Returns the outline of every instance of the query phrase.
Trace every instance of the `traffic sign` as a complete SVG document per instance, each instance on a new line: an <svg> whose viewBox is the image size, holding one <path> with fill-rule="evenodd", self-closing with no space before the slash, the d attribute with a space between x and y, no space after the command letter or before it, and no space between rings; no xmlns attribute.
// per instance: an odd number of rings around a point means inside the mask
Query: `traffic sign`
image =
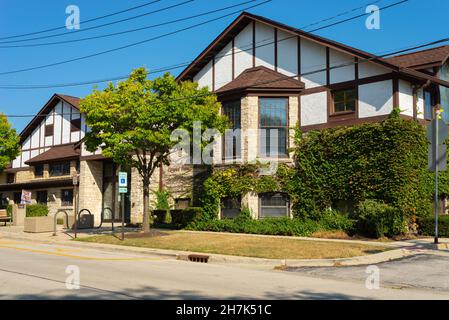
<svg viewBox="0 0 449 320"><path fill-rule="evenodd" d="M119 189L119 193L121 194L126 193L128 193L128 188L124 187L120 187Z"/></svg>
<svg viewBox="0 0 449 320"><path fill-rule="evenodd" d="M429 148L428 153L428 167L429 171L435 172L436 162L438 165L438 170L439 172L444 171L446 171L447 167L447 146L445 145L438 145L438 157L436 161L435 158L435 150L433 145L432 144Z"/></svg>
<svg viewBox="0 0 449 320"><path fill-rule="evenodd" d="M433 119L427 128L427 137L429 142L433 143L436 127L438 127L438 136L437 134L439 144L443 144L444 142L448 137L448 125L442 120L441 119L437 120ZM437 122L438 120L438 124L437 126Z"/></svg>
<svg viewBox="0 0 449 320"><path fill-rule="evenodd" d="M128 185L128 176L127 172L119 172L119 187L122 188L120 187L125 187L125 189Z"/></svg>

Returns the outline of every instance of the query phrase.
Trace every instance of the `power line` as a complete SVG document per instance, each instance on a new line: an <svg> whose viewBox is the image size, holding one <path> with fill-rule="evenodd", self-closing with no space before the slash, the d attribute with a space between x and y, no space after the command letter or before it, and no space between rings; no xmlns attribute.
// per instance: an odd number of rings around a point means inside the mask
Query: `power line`
<svg viewBox="0 0 449 320"><path fill-rule="evenodd" d="M33 85L15 86L0 86L0 89L34 89L43 88L60 87L77 86L105 82L118 80L123 79L129 77L126 75L122 76L114 77L108 79L94 80L67 84L47 85L37 85L31 86ZM187 63L179 64L175 67L162 68L157 71L149 72L151 73L155 73L164 71L168 71L183 67L183 66L187 66L192 62L185 62ZM258 48L262 47L267 46L275 42L265 43L262 45L255 47ZM294 38L297 36L291 36L278 41L279 42ZM247 51L252 50L252 44L251 48L247 50L240 50L238 53ZM392 7L390 6L378 9L379 11ZM226 54L222 56L230 55L231 54ZM263 42L265 40L257 42ZM327 27L325 26L320 29ZM258 4L260 5L264 3ZM356 17L359 18L359 16Z"/></svg>
<svg viewBox="0 0 449 320"><path fill-rule="evenodd" d="M73 43L83 41L98 39L108 37L130 33L144 30L176 23L189 20L221 11L244 5L258 0L250 0L230 6L229 6L218 9L213 10L190 16L173 20L168 21L161 23L150 25L143 27L132 29L127 30L118 32L95 36L77 39L71 40L66 40L54 42L41 43L33 44L13 45L9 46L2 46L0 41L0 48L12 48L31 47L35 47L53 45L69 43ZM192 0L182 3L183 4L192 1Z"/></svg>
<svg viewBox="0 0 449 320"><path fill-rule="evenodd" d="M329 21L334 19L338 17L340 17L367 7L369 5L373 5L381 2L385 0L376 0L378 1L371 2L366 4L366 5L352 9L349 10L338 14L321 20L304 26L300 27L300 29L305 29L312 26L320 24L320 23Z"/></svg>
<svg viewBox="0 0 449 320"><path fill-rule="evenodd" d="M46 68L86 59L117 51L149 42L175 34L202 26L241 12L241 10L238 10L225 15L224 15L192 25L188 27L183 28L170 32L157 36L136 42L126 45L103 51L88 55L66 60L44 65L9 71L4 72L0 72L0 75L4 75L18 73L40 69ZM267 3L273 0L267 0L265 1L245 8L242 10L247 10Z"/></svg>
<svg viewBox="0 0 449 320"><path fill-rule="evenodd" d="M116 15L134 10L153 4L162 1L160 0L155 0L143 4L138 6L133 7L116 12L102 16L94 18L89 19L82 22L84 24ZM16 35L3 37L0 37L0 40L21 37L31 35L39 34L66 28L66 26L58 26L60 27L56 27L43 30L34 32Z"/></svg>
<svg viewBox="0 0 449 320"><path fill-rule="evenodd" d="M357 61L352 61L343 63L333 66L329 67L329 70L333 70L353 65L358 64L369 62L377 59L401 53L405 51L410 51L418 49L416 48L421 48L426 45L418 45L410 48L406 50L404 49L398 51L392 52L378 56L374 56L369 58L361 59ZM288 79L300 78L306 76L327 71L328 69L327 67L325 68L317 69L315 70L293 75L274 80L269 80L257 82L253 85L257 86L274 83ZM196 95L180 97L175 99L169 99L162 102L153 103L149 103L149 105L153 105L161 103L167 103L197 98L205 97L216 94L215 92L208 92L208 93ZM31 114L27 114L19 115L14 114L12 115L6 115L7 117L14 118L20 118L41 116L43 117L48 115ZM445 40L446 42L449 41L449 37L437 41L429 42L427 45L432 45L438 42ZM71 113L73 114L79 114L81 113Z"/></svg>
<svg viewBox="0 0 449 320"><path fill-rule="evenodd" d="M99 28L116 24L123 22L132 20L157 13L169 10L186 4L196 0L188 0L180 3L155 10L135 16L119 20L118 20L103 24L77 30L76 32L70 33L64 32L56 34L26 39L10 41L6 41L0 42L0 44L4 44L22 42L37 40L44 39L69 35L69 36ZM20 47L24 47L33 46L33 44L28 45L24 44L26 45L8 46L3 47L5 48Z"/></svg>

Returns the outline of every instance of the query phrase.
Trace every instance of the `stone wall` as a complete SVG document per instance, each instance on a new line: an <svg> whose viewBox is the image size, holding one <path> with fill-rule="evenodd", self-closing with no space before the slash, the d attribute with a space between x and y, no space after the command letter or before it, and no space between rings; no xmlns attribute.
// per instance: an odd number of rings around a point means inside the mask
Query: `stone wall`
<svg viewBox="0 0 449 320"><path fill-rule="evenodd" d="M79 199L79 209L85 209L83 208L89 209L95 218L95 224L99 224L101 217L101 212L103 205L102 197L103 181L103 161L80 161L80 172Z"/></svg>

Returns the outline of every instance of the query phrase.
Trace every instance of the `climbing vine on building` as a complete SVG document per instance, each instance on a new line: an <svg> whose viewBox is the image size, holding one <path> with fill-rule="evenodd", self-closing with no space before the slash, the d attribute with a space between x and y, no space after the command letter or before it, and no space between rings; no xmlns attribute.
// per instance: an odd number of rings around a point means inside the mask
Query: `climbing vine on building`
<svg viewBox="0 0 449 320"><path fill-rule="evenodd" d="M276 174L272 175L261 175L260 170L264 165L257 163L255 164L247 164L228 166L224 168L217 167L213 168L211 175L204 183L203 187L204 191L201 200L205 217L210 218L216 218L219 211L222 198L243 196L250 192L258 193L282 191L287 193L287 188L285 182L285 177L289 176L291 169L284 165L279 166Z"/></svg>

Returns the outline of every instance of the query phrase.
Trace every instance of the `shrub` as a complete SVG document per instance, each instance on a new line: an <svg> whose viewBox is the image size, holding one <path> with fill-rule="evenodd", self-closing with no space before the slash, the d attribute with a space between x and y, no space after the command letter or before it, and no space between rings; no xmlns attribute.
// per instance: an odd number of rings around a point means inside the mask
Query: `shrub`
<svg viewBox="0 0 449 320"><path fill-rule="evenodd" d="M189 225L186 229L204 231L239 233L272 235L293 236L309 236L320 228L317 222L310 220L302 221L298 219L280 218L267 218L262 220L243 219L207 220L203 220Z"/></svg>
<svg viewBox="0 0 449 320"><path fill-rule="evenodd" d="M169 210L154 210L153 209L152 214L155 217L154 222L154 223L158 224L162 224L166 223L167 215L171 214Z"/></svg>
<svg viewBox="0 0 449 320"><path fill-rule="evenodd" d="M380 237L386 236L390 237L401 234L407 231L407 221L399 209L393 207L384 203L373 200L365 200L359 204L356 213L358 215L357 230L359 233L367 236L379 238Z"/></svg>
<svg viewBox="0 0 449 320"><path fill-rule="evenodd" d="M195 223L203 219L203 212L202 208L195 207L191 207L191 208L180 210L172 210L170 211L172 220L172 224L177 228L184 228L188 226L190 224Z"/></svg>
<svg viewBox="0 0 449 320"><path fill-rule="evenodd" d="M435 217L431 216L428 217L419 219L418 222L418 230L420 234L427 236L434 236L435 234ZM438 232L439 236L445 237L449 237L449 216L445 215L446 216L439 216L438 223Z"/></svg>
<svg viewBox="0 0 449 320"><path fill-rule="evenodd" d="M155 206L156 210L168 210L170 209L169 200L170 196L170 192L165 190L156 190L158 191L153 191L156 197L156 201Z"/></svg>
<svg viewBox="0 0 449 320"><path fill-rule="evenodd" d="M48 216L48 208L46 205L38 204L34 204L30 205L26 205L26 217L39 217Z"/></svg>
<svg viewBox="0 0 449 320"><path fill-rule="evenodd" d="M356 225L357 221L353 219L349 218L349 216L345 214L339 212L335 210L329 210L322 214L319 222L320 228L327 231L338 230L344 231L349 234L354 234L356 231Z"/></svg>

